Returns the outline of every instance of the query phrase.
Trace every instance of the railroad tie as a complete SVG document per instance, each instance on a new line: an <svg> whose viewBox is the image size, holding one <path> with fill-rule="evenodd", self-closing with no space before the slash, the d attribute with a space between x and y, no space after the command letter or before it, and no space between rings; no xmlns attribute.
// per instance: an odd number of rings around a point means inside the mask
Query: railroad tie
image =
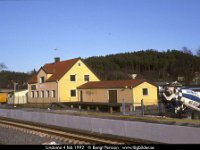
<svg viewBox="0 0 200 150"><path fill-rule="evenodd" d="M51 138L51 135L49 134L48 133L46 137L48 138Z"/></svg>
<svg viewBox="0 0 200 150"><path fill-rule="evenodd" d="M54 139L54 135L49 135L50 140L51 139Z"/></svg>
<svg viewBox="0 0 200 150"><path fill-rule="evenodd" d="M70 139L66 142L69 144L73 144L73 141L75 140Z"/></svg>
<svg viewBox="0 0 200 150"><path fill-rule="evenodd" d="M74 140L73 143L74 144L80 144L78 143L82 141L77 140Z"/></svg>
<svg viewBox="0 0 200 150"><path fill-rule="evenodd" d="M58 137L58 140L62 142L63 142L65 138L63 137Z"/></svg>
<svg viewBox="0 0 200 150"><path fill-rule="evenodd" d="M1 124L0 122L0 127L9 128L10 128L14 130L20 131L31 134L36 135L42 137L46 137L50 139L54 139L58 141L61 141L67 144L88 144L96 144L101 143L118 145L122 144L126 144L123 141L111 139L104 138L96 136L93 137L91 136L74 133L72 132L73 133L63 131L48 129L49 128L33 127L30 125L26 125L18 123L11 123L12 125L7 124L9 123ZM15 127L16 126L18 127Z"/></svg>
<svg viewBox="0 0 200 150"><path fill-rule="evenodd" d="M34 131L30 131L30 135L31 134L35 135L35 132Z"/></svg>
<svg viewBox="0 0 200 150"><path fill-rule="evenodd" d="M90 143L83 141L78 141L80 142L76 144L83 145L89 145Z"/></svg>
<svg viewBox="0 0 200 150"><path fill-rule="evenodd" d="M19 131L21 131L25 133L29 133L29 131L25 129L19 129Z"/></svg>
<svg viewBox="0 0 200 150"><path fill-rule="evenodd" d="M66 143L68 143L69 138L68 140L68 138L64 138L63 142Z"/></svg>
<svg viewBox="0 0 200 150"><path fill-rule="evenodd" d="M39 132L39 136L42 137L46 137L46 134L41 132Z"/></svg>
<svg viewBox="0 0 200 150"><path fill-rule="evenodd" d="M111 145L112 144L117 145L122 145L126 143L124 143L112 141L109 141Z"/></svg>
<svg viewBox="0 0 200 150"><path fill-rule="evenodd" d="M8 128L12 128L11 127L10 125L8 125L4 127Z"/></svg>
<svg viewBox="0 0 200 150"><path fill-rule="evenodd" d="M55 141L56 140L59 140L59 136L54 136Z"/></svg>

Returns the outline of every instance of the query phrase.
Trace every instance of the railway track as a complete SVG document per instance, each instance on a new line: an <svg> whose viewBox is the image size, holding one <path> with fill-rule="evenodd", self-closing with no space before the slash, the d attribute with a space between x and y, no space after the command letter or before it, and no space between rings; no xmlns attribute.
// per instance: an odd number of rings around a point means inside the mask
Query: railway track
<svg viewBox="0 0 200 150"><path fill-rule="evenodd" d="M15 120L5 119L0 118L0 127L13 129L19 131L24 132L28 134L32 134L37 135L41 137L45 137L49 139L58 141L63 144L74 144L78 145L99 144L107 144L118 145L144 143L142 144L147 143L149 142L143 141L131 140L129 139L112 137L110 136L106 136L95 134L93 132L93 134L77 132L61 129L50 127L46 125L37 124L28 122L24 122Z"/></svg>

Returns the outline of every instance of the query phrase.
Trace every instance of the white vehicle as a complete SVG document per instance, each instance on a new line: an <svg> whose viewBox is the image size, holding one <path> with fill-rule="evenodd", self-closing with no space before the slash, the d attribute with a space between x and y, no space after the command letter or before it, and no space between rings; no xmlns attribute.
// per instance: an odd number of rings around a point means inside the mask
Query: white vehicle
<svg viewBox="0 0 200 150"><path fill-rule="evenodd" d="M180 100L183 104L184 105L189 108L200 112L200 98L198 94L194 91L189 89L180 89L178 92L178 100Z"/></svg>
<svg viewBox="0 0 200 150"><path fill-rule="evenodd" d="M161 90L162 99L168 106L168 108L172 110L172 111L175 115L180 114L186 113L184 112L189 109L191 110L194 110L200 112L200 98L198 94L194 91L189 89L183 88L175 88L172 90L171 90L168 88L167 88L162 91Z"/></svg>

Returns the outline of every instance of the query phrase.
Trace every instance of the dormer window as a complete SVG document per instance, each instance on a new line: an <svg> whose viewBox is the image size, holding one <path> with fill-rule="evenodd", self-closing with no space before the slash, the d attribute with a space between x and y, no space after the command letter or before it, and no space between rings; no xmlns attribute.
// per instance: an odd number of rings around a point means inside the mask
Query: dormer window
<svg viewBox="0 0 200 150"><path fill-rule="evenodd" d="M40 83L44 83L44 77L40 77Z"/></svg>
<svg viewBox="0 0 200 150"><path fill-rule="evenodd" d="M36 90L36 85L31 85L31 90Z"/></svg>

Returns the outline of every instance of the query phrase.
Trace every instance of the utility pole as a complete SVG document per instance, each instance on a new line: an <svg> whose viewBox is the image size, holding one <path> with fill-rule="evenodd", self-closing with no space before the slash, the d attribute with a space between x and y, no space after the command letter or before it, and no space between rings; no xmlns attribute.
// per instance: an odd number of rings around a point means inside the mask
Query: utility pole
<svg viewBox="0 0 200 150"><path fill-rule="evenodd" d="M14 87L13 96L13 106L15 102L15 97L16 87L18 83L13 81L12 79L13 87L14 85L13 89Z"/></svg>
<svg viewBox="0 0 200 150"><path fill-rule="evenodd" d="M125 100L123 98L122 105L122 111L123 115L126 115L126 111Z"/></svg>

